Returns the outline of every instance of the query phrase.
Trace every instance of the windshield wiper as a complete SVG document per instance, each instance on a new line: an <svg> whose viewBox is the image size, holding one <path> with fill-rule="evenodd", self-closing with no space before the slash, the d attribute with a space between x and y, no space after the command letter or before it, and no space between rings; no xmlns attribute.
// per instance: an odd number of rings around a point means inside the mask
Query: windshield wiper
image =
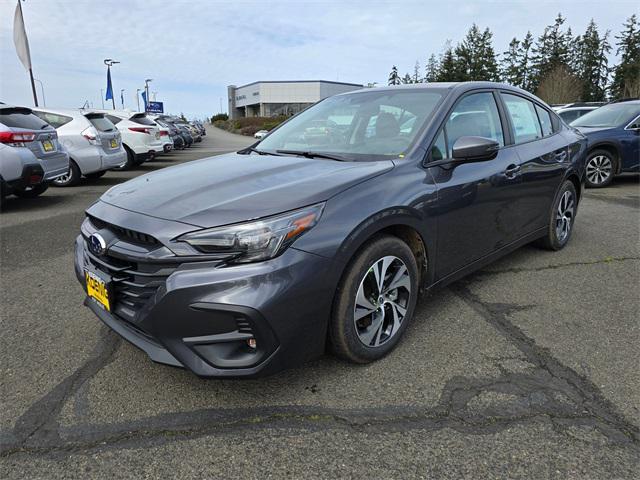
<svg viewBox="0 0 640 480"><path fill-rule="evenodd" d="M239 151L238 152L238 153L243 154L247 154L251 152L254 152L260 155L264 155L283 156L279 154L256 149L255 147L251 146Z"/></svg>
<svg viewBox="0 0 640 480"><path fill-rule="evenodd" d="M308 158L322 158L339 161L347 161L346 158L335 155L328 154L319 152L308 151L288 150L276 150L277 153L288 155L297 155L302 156Z"/></svg>

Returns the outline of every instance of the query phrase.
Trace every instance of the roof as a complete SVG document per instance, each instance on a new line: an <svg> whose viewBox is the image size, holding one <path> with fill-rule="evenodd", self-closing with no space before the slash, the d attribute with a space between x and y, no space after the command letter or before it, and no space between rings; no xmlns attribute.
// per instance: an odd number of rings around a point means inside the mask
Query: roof
<svg viewBox="0 0 640 480"><path fill-rule="evenodd" d="M89 108L88 109L72 108L59 108L37 107L33 107L32 110L35 111L39 111L51 113L61 115L73 116L77 116L98 113L104 113L98 110Z"/></svg>
<svg viewBox="0 0 640 480"><path fill-rule="evenodd" d="M229 85L233 88L238 89L261 83L267 83L271 84L276 83L318 83L333 84L351 86L360 87L364 86L361 84L349 83L336 81L318 80L283 80L271 81L257 81L249 83L244 85L239 86Z"/></svg>
<svg viewBox="0 0 640 480"><path fill-rule="evenodd" d="M471 81L469 82L434 82L414 84L407 84L386 86L371 88L365 88L351 92L345 93L341 95L352 93L376 91L405 90L427 90L431 89L450 90L463 90L463 91L481 88L497 88L519 92L523 92L529 95L531 94L517 87L504 83L484 81Z"/></svg>

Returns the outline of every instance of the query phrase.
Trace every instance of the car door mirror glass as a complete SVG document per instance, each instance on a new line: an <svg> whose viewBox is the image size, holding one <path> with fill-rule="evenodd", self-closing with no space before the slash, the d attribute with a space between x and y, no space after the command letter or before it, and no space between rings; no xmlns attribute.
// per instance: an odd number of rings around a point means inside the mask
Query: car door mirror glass
<svg viewBox="0 0 640 480"><path fill-rule="evenodd" d="M464 136L459 138L458 138L453 146L453 157L455 160L470 161L481 161L494 159L501 145L496 141L485 137L469 136Z"/></svg>

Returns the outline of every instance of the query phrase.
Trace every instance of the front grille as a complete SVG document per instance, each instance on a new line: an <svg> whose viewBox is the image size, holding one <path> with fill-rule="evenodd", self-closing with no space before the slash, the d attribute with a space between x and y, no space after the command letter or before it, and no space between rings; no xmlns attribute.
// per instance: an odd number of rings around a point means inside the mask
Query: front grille
<svg viewBox="0 0 640 480"><path fill-rule="evenodd" d="M112 291L113 299L112 312L123 320L135 324L137 328L141 328L139 322L145 311L152 303L152 299L160 287L164 286L167 278L179 266L175 264L163 264L138 261L134 262L107 255L97 257L85 248L85 254L89 263L95 268L111 277L113 290Z"/></svg>
<svg viewBox="0 0 640 480"><path fill-rule="evenodd" d="M88 218L95 228L99 230L103 229L107 229L114 233L120 239L147 246L155 247L160 246L160 242L152 236L144 233L128 229L115 225L109 223L92 216L88 215Z"/></svg>

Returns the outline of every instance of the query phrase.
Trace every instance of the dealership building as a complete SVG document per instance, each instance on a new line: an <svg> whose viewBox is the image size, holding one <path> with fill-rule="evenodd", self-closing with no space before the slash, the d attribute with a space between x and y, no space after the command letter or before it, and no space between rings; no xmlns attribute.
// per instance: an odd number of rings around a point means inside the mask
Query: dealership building
<svg viewBox="0 0 640 480"><path fill-rule="evenodd" d="M268 117L295 114L320 100L333 95L363 88L363 85L357 84L318 80L306 80L302 81L258 81L238 87L234 85L228 86L229 116L233 119L244 117L252 117L259 116Z"/></svg>

